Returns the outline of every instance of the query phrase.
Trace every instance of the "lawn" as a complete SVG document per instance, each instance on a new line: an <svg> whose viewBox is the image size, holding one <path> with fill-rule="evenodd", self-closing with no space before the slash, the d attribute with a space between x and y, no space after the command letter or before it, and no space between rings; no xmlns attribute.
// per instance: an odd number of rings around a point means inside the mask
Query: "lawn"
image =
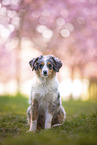
<svg viewBox="0 0 97 145"><path fill-rule="evenodd" d="M29 128L29 126L27 123L26 114L26 110L28 106L28 100L27 98L20 95L19 95L15 97L8 96L0 97L0 145L39 145L55 145L53 144L60 145L64 144L67 145L97 145L97 103L86 101L88 102L76 101L69 101L63 102L63 105L66 111L67 115L67 117L65 123L61 126L48 130L43 130L35 134L27 132Z"/></svg>

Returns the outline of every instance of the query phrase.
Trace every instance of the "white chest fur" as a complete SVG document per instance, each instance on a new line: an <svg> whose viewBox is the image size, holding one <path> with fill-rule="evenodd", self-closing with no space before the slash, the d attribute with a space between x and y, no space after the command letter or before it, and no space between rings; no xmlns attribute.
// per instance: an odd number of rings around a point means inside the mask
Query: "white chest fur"
<svg viewBox="0 0 97 145"><path fill-rule="evenodd" d="M38 80L36 77L33 79L31 93L29 103L31 104L33 99L37 100L38 101L40 106L41 106L41 105L45 107L47 106L49 101L54 101L56 99L58 92L58 82L56 78L56 77L49 81L46 79L42 80Z"/></svg>

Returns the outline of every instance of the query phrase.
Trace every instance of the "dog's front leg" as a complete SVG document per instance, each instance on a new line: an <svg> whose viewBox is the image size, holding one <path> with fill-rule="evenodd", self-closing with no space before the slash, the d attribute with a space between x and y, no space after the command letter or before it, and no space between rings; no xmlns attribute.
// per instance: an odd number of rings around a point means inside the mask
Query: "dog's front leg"
<svg viewBox="0 0 97 145"><path fill-rule="evenodd" d="M51 124L53 116L49 111L48 109L46 112L46 113L45 117L46 115L45 120L45 129L50 129L51 128Z"/></svg>
<svg viewBox="0 0 97 145"><path fill-rule="evenodd" d="M31 117L30 130L28 131L32 131L35 132L37 128L37 124L38 112L38 107L39 105L37 101L35 100L32 101L31 113Z"/></svg>
<svg viewBox="0 0 97 145"><path fill-rule="evenodd" d="M50 129L51 127L51 125L53 117L54 114L57 106L55 102L51 101L53 102L49 102L48 108L46 112L45 126L45 129Z"/></svg>
<svg viewBox="0 0 97 145"><path fill-rule="evenodd" d="M51 127L52 120L55 108L55 104L54 106L53 102L49 102L49 103L45 116L45 129L50 129Z"/></svg>

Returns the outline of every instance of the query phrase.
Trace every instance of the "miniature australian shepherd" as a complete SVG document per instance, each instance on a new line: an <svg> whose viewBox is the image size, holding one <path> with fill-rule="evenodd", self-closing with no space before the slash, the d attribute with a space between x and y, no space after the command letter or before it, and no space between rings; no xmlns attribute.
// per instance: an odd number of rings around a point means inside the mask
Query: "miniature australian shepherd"
<svg viewBox="0 0 97 145"><path fill-rule="evenodd" d="M62 66L62 62L57 58L51 55L42 55L40 56L32 59L29 63L32 69L32 71L35 70L35 77L33 78L31 92L29 102L30 105L27 110L27 115L28 121L30 124L30 130L28 131L36 132L36 131L44 128L45 129L49 129L53 126L55 126L63 124L65 120L66 116L66 114L64 108L62 107L61 100L58 88L58 81L56 77L56 72L59 72L59 70Z"/></svg>

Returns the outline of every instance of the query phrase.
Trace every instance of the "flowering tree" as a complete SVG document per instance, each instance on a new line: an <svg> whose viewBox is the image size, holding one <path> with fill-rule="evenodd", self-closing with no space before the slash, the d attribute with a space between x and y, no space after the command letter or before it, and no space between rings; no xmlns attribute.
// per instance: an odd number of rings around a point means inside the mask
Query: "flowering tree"
<svg viewBox="0 0 97 145"><path fill-rule="evenodd" d="M96 67L94 71L88 72L86 68L91 68L89 64L92 63L95 67L97 63L97 40L96 42L97 36L97 11L96 13L97 5L97 0L78 0L80 1L74 0L58 0L54 1L50 0L46 1L47 0L14 0L16 1L10 0L2 0L0 6L1 7L0 12L0 34L1 42L0 47L1 47L0 51L1 61L4 63L5 58L8 57L8 61L6 63L7 68L10 60L10 64L13 65L18 73L17 78L19 83L20 79L21 59L19 55L23 48L22 43L27 40L31 41L33 43L33 47L38 50L43 54L52 54L57 56L62 59L65 64L70 68L72 79L74 72L75 68L78 67L80 71L82 76L86 75L89 77L93 76L97 76L97 72ZM8 49L10 51L7 53ZM4 68L4 64L2 67ZM13 64L12 62L13 59Z"/></svg>

